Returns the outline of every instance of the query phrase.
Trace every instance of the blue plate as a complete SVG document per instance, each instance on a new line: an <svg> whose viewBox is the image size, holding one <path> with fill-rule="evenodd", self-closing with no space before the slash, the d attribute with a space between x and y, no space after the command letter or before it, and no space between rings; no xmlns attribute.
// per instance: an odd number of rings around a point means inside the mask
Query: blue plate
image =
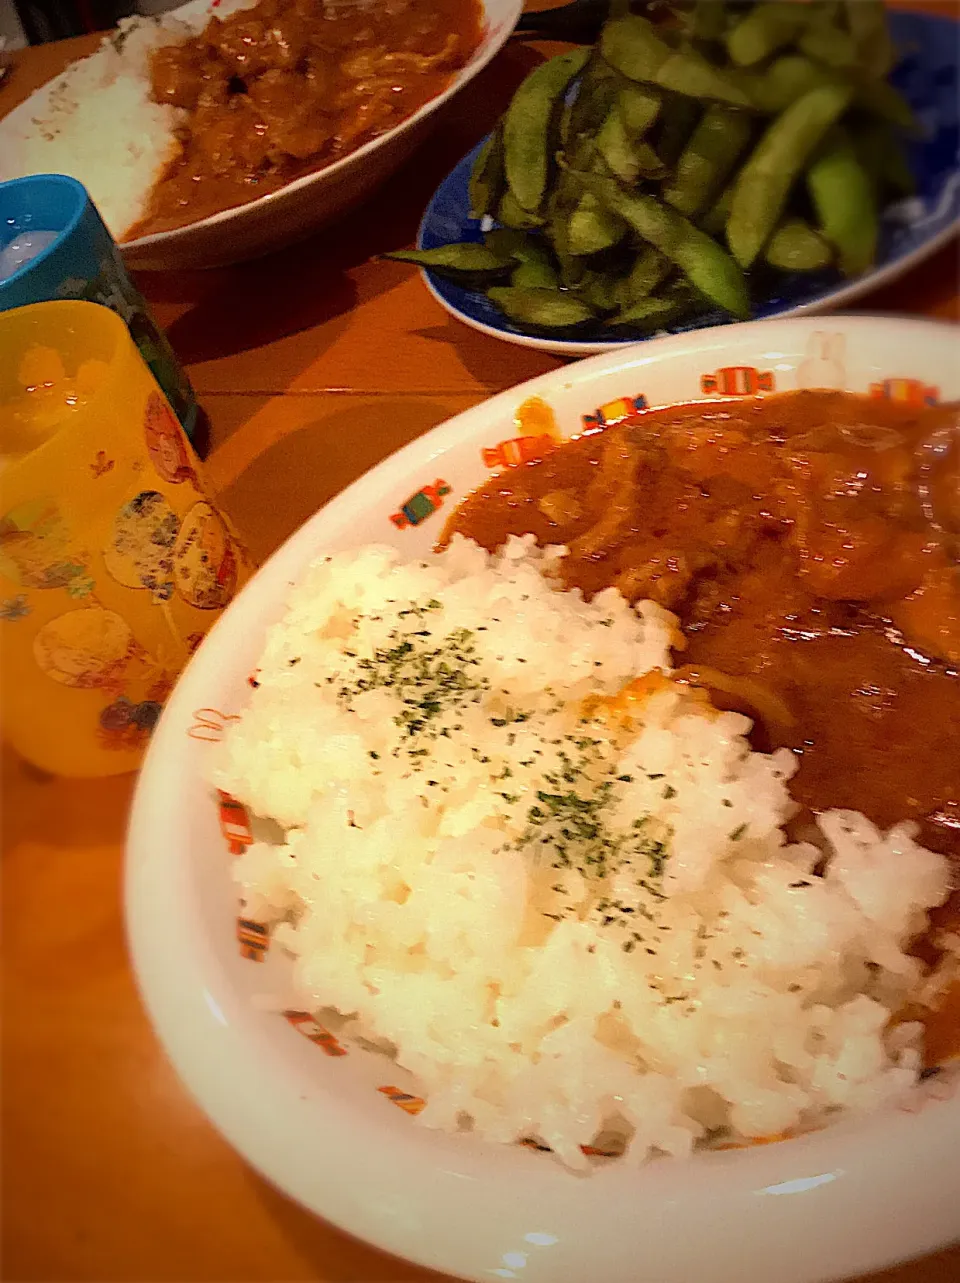
<svg viewBox="0 0 960 1283"><path fill-rule="evenodd" d="M753 319L824 311L846 303L899 276L941 247L960 227L960 88L957 83L960 24L951 19L911 12L892 12L889 16L892 37L904 56L891 78L916 113L923 131L922 139L908 142L908 159L917 184L917 195L887 208L883 215L876 267L850 282L834 271L785 275L778 279L776 292L754 300ZM480 292L464 288L425 270L424 275L430 291L449 312L475 328L513 343L566 355L588 355L638 341L636 337L615 339L601 325L572 339L531 332L507 320ZM481 241L481 223L469 217L468 180L481 144L463 158L437 189L424 215L418 237L418 248L428 248L459 241ZM705 306L704 312L659 332L678 332L726 323L731 319L725 312Z"/></svg>

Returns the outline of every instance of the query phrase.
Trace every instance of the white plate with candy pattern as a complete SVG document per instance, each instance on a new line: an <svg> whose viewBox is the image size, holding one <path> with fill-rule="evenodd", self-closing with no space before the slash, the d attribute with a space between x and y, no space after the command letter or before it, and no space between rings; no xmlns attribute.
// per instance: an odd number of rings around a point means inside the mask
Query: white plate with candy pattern
<svg viewBox="0 0 960 1283"><path fill-rule="evenodd" d="M449 509L495 469L520 462L529 448L513 421L519 405L533 395L550 405L562 438L640 407L821 386L916 402L960 398L956 328L904 319L836 316L827 320L785 319L683 334L582 361L510 390L447 422L383 462L308 521L257 574L201 646L168 703L141 774L128 837L126 899L131 954L146 1006L174 1065L212 1122L261 1173L312 1211L385 1250L467 1280L515 1279L530 1283L740 1283L745 1278L794 1283L843 1278L941 1247L960 1229L959 1066L939 1072L879 1114L768 1146L656 1161L639 1170L601 1160L590 1178L573 1175L549 1155L426 1131L413 1120L421 1104L410 1079L388 1059L340 1038L335 1023L290 1008L286 963L261 924L240 918L227 863L250 839L249 818L240 806L213 795L204 782L205 760L227 721L241 710L266 629L281 612L288 589L317 554L379 540L417 556L433 547Z"/></svg>

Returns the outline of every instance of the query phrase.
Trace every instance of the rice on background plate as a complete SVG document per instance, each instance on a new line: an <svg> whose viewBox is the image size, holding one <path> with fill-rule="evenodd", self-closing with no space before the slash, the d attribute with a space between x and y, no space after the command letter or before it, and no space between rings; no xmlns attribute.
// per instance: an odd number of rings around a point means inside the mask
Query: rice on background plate
<svg viewBox="0 0 960 1283"><path fill-rule="evenodd" d="M491 555L459 537L441 554L409 564L385 546L321 558L290 595L286 616L270 631L248 707L228 729L211 780L283 832L249 847L233 866L248 916L272 923L274 941L293 954L297 998L306 1010L335 1009L349 1018L346 1033L379 1045L413 1073L426 1100L419 1122L504 1142L531 1140L550 1147L570 1166L584 1167L583 1145L642 1161L653 1153L687 1155L698 1141L767 1139L823 1122L834 1112L872 1110L917 1080L922 1026L890 1021L919 984L921 967L904 949L948 891L947 861L915 844L907 823L882 834L856 812L830 812L818 820L827 863L819 846L789 842L782 827L796 810L787 790L794 756L750 752L746 717L720 712L668 680L674 617L650 602L631 607L612 589L587 602L550 582L561 549L537 549L528 536Z"/></svg>
<svg viewBox="0 0 960 1283"><path fill-rule="evenodd" d="M38 95L37 109L23 125L3 129L0 150L0 182L41 173L64 173L82 182L116 241L141 218L154 183L177 153L176 125L181 114L176 108L155 103L150 96L149 57L155 49L193 34L193 27L171 14L156 19L132 18L122 20L94 53L73 63Z"/></svg>

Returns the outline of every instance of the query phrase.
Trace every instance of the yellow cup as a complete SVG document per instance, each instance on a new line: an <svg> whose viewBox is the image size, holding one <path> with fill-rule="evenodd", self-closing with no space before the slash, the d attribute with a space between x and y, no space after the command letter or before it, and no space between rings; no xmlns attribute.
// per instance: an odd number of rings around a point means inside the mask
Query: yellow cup
<svg viewBox="0 0 960 1283"><path fill-rule="evenodd" d="M187 659L251 571L248 555L204 489L199 461L118 315L96 304L64 301L43 303L0 314L0 716L4 733L21 755L44 770L67 776L104 776L136 768L166 696Z"/></svg>

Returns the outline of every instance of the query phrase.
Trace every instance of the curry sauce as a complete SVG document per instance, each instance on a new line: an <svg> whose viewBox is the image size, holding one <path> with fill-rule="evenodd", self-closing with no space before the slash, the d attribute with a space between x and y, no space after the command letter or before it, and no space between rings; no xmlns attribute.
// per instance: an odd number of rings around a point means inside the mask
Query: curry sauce
<svg viewBox="0 0 960 1283"><path fill-rule="evenodd" d="M509 535L532 532L541 544L566 544L563 583L591 595L612 584L631 601L649 597L677 614L682 634L678 678L709 689L714 702L754 718L754 748L791 748L799 763L790 790L803 807L795 829L817 811L840 807L861 811L883 828L905 818L919 823L919 841L953 859L960 889L960 414L956 404L919 408L842 393L805 391L769 397L685 405L645 412L610 428L598 429L492 478L454 512L443 539L458 531L492 550ZM955 892L937 923L960 928L960 892Z"/></svg>
<svg viewBox="0 0 960 1283"><path fill-rule="evenodd" d="M476 0L263 0L222 20L214 15L200 35L157 49L151 63L152 98L182 111L178 132L180 152L154 187L144 217L126 233L126 240L173 229L254 199L341 158L401 122L446 88L455 72L469 60L482 39L483 9Z"/></svg>

